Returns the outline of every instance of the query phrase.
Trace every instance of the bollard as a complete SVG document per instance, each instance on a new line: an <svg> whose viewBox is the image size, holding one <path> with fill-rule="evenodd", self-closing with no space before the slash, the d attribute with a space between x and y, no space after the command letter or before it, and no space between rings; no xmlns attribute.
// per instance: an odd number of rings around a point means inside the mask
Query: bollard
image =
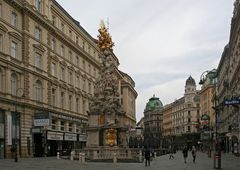
<svg viewBox="0 0 240 170"><path fill-rule="evenodd" d="M60 155L58 151L57 153L57 160L61 159L60 158Z"/></svg>
<svg viewBox="0 0 240 170"><path fill-rule="evenodd" d="M114 151L113 158L113 163L116 163L117 162L116 153Z"/></svg>
<svg viewBox="0 0 240 170"><path fill-rule="evenodd" d="M156 158L157 157L157 153L155 151L154 153L154 158Z"/></svg>
<svg viewBox="0 0 240 170"><path fill-rule="evenodd" d="M71 151L70 156L70 157L71 162L73 159L74 153L75 152Z"/></svg>
<svg viewBox="0 0 240 170"><path fill-rule="evenodd" d="M85 163L85 153L82 153L82 163Z"/></svg>
<svg viewBox="0 0 240 170"><path fill-rule="evenodd" d="M140 151L139 154L139 162L142 162L142 151Z"/></svg>
<svg viewBox="0 0 240 170"><path fill-rule="evenodd" d="M82 163L82 153L80 151L79 156L79 162Z"/></svg>
<svg viewBox="0 0 240 170"><path fill-rule="evenodd" d="M221 169L221 151L216 151L214 155L214 169Z"/></svg>

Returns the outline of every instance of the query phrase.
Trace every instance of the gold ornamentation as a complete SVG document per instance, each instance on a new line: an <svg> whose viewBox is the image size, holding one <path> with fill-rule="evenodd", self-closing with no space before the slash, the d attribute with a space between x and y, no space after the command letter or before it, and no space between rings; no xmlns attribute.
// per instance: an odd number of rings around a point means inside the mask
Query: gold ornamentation
<svg viewBox="0 0 240 170"><path fill-rule="evenodd" d="M116 134L116 130L111 128L112 129L108 129L106 132L106 141L107 145L112 146L116 145L116 136L117 138Z"/></svg>
<svg viewBox="0 0 240 170"><path fill-rule="evenodd" d="M98 34L98 47L103 50L108 49L112 50L113 45L114 47L114 42L113 44L112 39L109 33L108 32L108 28L106 28L104 23L101 19L100 26L100 28L98 30L100 34L99 36Z"/></svg>

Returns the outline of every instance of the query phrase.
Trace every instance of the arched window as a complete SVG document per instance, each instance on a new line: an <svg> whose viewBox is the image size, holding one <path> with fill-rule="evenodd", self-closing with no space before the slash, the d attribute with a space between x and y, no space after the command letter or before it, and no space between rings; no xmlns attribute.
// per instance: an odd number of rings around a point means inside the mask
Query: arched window
<svg viewBox="0 0 240 170"><path fill-rule="evenodd" d="M42 84L40 80L37 80L35 84L35 99L38 101L42 101L42 94L41 96L42 88Z"/></svg>
<svg viewBox="0 0 240 170"><path fill-rule="evenodd" d="M12 73L11 78L11 93L12 95L16 95L17 85L17 75L14 73Z"/></svg>

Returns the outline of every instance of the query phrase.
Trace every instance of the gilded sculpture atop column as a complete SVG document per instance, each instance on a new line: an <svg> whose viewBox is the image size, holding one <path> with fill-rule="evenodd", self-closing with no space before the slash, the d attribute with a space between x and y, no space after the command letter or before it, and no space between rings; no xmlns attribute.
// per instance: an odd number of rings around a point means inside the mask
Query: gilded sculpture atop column
<svg viewBox="0 0 240 170"><path fill-rule="evenodd" d="M108 49L112 50L113 45L114 47L114 42L113 44L112 39L108 31L108 27L107 29L103 21L101 19L100 25L100 29L99 27L98 31L100 34L98 36L98 47L103 50Z"/></svg>

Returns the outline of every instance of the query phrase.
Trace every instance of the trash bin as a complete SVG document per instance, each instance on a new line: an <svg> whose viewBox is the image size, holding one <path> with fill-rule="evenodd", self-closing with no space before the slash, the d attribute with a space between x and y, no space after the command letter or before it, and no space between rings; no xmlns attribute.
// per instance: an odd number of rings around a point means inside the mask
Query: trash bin
<svg viewBox="0 0 240 170"><path fill-rule="evenodd" d="M221 152L220 151L216 151L214 154L214 169L221 169Z"/></svg>

